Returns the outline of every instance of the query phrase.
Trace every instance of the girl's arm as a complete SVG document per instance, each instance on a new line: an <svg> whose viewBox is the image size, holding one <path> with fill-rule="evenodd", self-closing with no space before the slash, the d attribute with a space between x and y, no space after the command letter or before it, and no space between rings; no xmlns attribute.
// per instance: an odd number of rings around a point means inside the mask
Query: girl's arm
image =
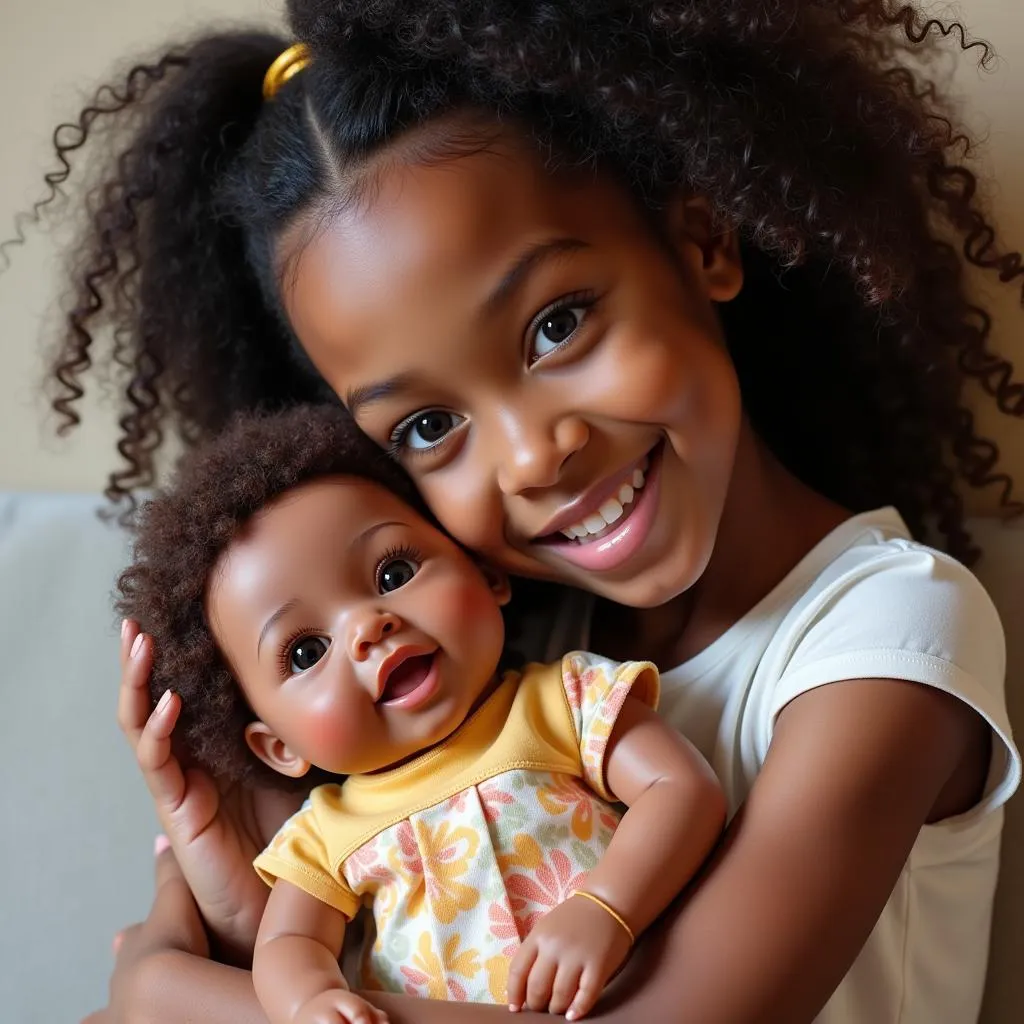
<svg viewBox="0 0 1024 1024"><path fill-rule="evenodd" d="M627 957L633 936L642 933L694 877L722 832L726 815L726 799L712 770L692 745L640 700L629 695L619 711L604 758L606 786L628 808L601 859L587 877L583 891L597 897L605 907L581 896L569 899L546 914L525 939L511 964L508 982L509 1005L566 1014L570 1020L587 1013L597 1001L608 980Z"/></svg>
<svg viewBox="0 0 1024 1024"><path fill-rule="evenodd" d="M667 1019L713 1024L771 1021L775 1024L807 1024L814 1019L851 966L880 915L921 828L928 821L966 810L978 797L987 767L990 733L987 724L963 702L927 686L892 680L859 680L826 685L796 698L780 715L766 762L746 803L693 890L675 906L665 928L656 931L644 957L635 957L624 1003L607 1019L629 1021ZM978 767L973 793L957 771L967 760Z"/></svg>

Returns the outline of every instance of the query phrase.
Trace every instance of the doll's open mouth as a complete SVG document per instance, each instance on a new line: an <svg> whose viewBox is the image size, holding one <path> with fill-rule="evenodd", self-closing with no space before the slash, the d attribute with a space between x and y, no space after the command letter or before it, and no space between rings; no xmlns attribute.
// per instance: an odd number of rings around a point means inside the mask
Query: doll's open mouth
<svg viewBox="0 0 1024 1024"><path fill-rule="evenodd" d="M401 652L396 652L397 656L392 656L393 664L386 663L382 666L383 684L377 703L384 705L410 708L421 704L432 696L437 687L436 652L412 654L403 657Z"/></svg>

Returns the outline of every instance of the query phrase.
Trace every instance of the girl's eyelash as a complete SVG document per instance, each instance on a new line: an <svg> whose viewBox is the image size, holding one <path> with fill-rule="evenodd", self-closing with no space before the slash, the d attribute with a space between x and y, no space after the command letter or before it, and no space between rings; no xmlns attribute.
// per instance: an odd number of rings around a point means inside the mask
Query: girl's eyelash
<svg viewBox="0 0 1024 1024"><path fill-rule="evenodd" d="M278 649L279 673L284 677L291 675L291 656L292 648L299 639L325 635L311 627L305 627L292 631Z"/></svg>
<svg viewBox="0 0 1024 1024"><path fill-rule="evenodd" d="M407 545L389 547L375 565L374 574L374 584L379 586L380 574L383 567L389 562L401 559L407 560L418 566L422 565L423 559L422 553L414 547Z"/></svg>
<svg viewBox="0 0 1024 1024"><path fill-rule="evenodd" d="M385 450L388 456L395 461L400 461L418 456L434 455L446 445L449 437L453 431L443 439L430 447L418 450L406 447L405 439L409 429L415 420L421 416L425 410L420 410L407 417L396 426L391 433Z"/></svg>
<svg viewBox="0 0 1024 1024"><path fill-rule="evenodd" d="M558 313L574 308L579 307L589 310L596 306L600 297L593 289L574 292L560 298L547 306L532 319L527 330L527 339L531 338L546 320Z"/></svg>
<svg viewBox="0 0 1024 1024"><path fill-rule="evenodd" d="M527 340L532 337L545 320L562 311L578 307L591 311L600 300L599 294L590 288L568 294L551 303L533 317L527 329ZM391 459L398 461L419 455L434 455L446 445L448 436L431 447L417 451L406 448L405 437L412 423L423 414L423 410L419 410L400 422L391 432L385 450Z"/></svg>

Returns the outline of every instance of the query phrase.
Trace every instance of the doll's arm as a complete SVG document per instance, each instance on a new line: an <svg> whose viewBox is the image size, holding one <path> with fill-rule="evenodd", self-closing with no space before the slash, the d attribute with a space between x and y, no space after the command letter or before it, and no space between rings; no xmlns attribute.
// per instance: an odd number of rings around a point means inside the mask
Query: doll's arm
<svg viewBox="0 0 1024 1024"><path fill-rule="evenodd" d="M387 1017L349 990L338 962L345 934L345 918L339 911L283 879L279 879L272 889L257 937L253 966L253 981L258 997L272 1024L377 1024Z"/></svg>
<svg viewBox="0 0 1024 1024"><path fill-rule="evenodd" d="M566 1014L572 1020L590 1011L608 980L625 959L634 937L646 929L697 873L721 833L727 815L724 794L710 767L696 750L642 701L629 695L618 714L605 757L605 773L609 790L629 807L599 863L591 871L582 890L547 914L524 941L511 965L508 986L509 1005Z"/></svg>
<svg viewBox="0 0 1024 1024"><path fill-rule="evenodd" d="M710 766L691 744L642 701L628 696L616 721L605 759L608 788L628 808L599 863L588 875L585 890L601 899L625 919L635 935L643 932L692 879L710 853L725 824L726 806L725 796Z"/></svg>

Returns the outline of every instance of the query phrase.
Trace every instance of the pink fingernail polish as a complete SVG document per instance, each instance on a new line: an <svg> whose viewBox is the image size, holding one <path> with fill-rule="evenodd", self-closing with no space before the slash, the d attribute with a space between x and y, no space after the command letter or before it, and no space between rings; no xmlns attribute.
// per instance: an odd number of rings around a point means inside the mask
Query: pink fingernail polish
<svg viewBox="0 0 1024 1024"><path fill-rule="evenodd" d="M122 639L124 638L128 630L128 620L123 618L120 631Z"/></svg>
<svg viewBox="0 0 1024 1024"><path fill-rule="evenodd" d="M138 634L133 642L131 649L131 657L135 658L138 654L141 648L143 640L143 634Z"/></svg>
<svg viewBox="0 0 1024 1024"><path fill-rule="evenodd" d="M154 844L154 856L158 856L170 848L171 844L169 838L164 834L160 834L156 836Z"/></svg>
<svg viewBox="0 0 1024 1024"><path fill-rule="evenodd" d="M163 712L171 698L172 692L169 688L162 695L156 707L155 713Z"/></svg>

